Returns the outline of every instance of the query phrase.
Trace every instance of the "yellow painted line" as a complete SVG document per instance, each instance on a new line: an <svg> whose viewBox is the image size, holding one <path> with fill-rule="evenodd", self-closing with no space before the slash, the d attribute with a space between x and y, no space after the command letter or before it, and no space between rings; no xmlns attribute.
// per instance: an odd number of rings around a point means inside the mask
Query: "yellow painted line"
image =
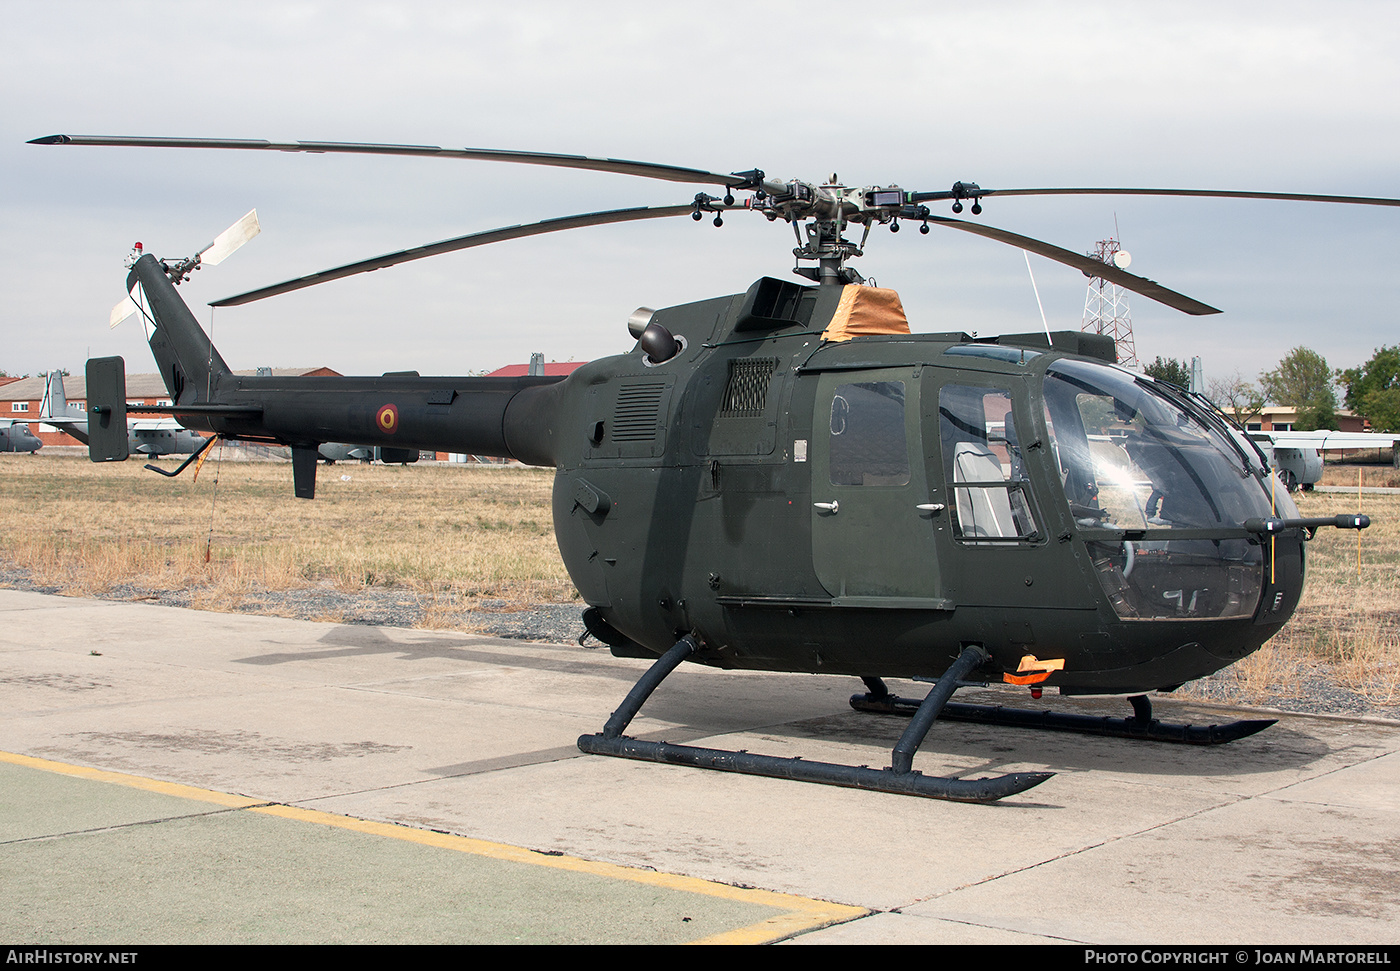
<svg viewBox="0 0 1400 971"><path fill-rule="evenodd" d="M553 868L767 907L784 911L758 923L691 942L697 944L761 944L869 914L867 909L788 894L733 886L701 879L560 855L547 854L514 846L389 823L370 821L282 804L270 805L265 801L123 773L84 767L0 751L0 761L35 769L257 812L290 820L322 825L505 861Z"/></svg>
<svg viewBox="0 0 1400 971"><path fill-rule="evenodd" d="M575 872L779 909L787 911L759 923L694 942L732 944L764 942L866 915L867 909L770 891L737 887L696 878L559 855L547 854L515 846L387 823L370 821L282 804L255 806L251 811L490 858Z"/></svg>
<svg viewBox="0 0 1400 971"><path fill-rule="evenodd" d="M0 761L59 774L125 786L177 797L212 803L231 808L247 808L258 805L266 801L128 774L79 766L0 751Z"/></svg>

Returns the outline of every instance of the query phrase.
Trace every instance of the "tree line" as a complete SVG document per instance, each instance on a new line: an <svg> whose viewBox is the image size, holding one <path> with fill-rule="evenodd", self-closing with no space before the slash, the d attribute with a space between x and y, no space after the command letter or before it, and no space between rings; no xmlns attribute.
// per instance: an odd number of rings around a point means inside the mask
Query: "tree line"
<svg viewBox="0 0 1400 971"><path fill-rule="evenodd" d="M1338 429L1336 388L1341 387L1346 408L1369 419L1377 432L1400 432L1400 345L1378 348L1370 360L1356 368L1333 370L1322 355L1306 347L1294 347L1273 369L1261 373L1256 385L1237 372L1232 377L1208 381L1206 395L1241 425L1259 417L1266 403L1297 409L1296 430ZM1183 361L1159 356L1143 369L1147 375L1185 387L1189 385L1189 366Z"/></svg>

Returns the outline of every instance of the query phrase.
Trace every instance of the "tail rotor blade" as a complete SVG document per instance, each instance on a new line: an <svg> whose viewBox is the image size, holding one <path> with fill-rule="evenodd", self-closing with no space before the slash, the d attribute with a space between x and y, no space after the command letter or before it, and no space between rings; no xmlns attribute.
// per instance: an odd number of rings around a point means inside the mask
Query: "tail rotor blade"
<svg viewBox="0 0 1400 971"><path fill-rule="evenodd" d="M216 237L212 243L200 251L200 261L206 265L217 265L243 245L261 232L256 210L254 209L248 213Z"/></svg>
<svg viewBox="0 0 1400 971"><path fill-rule="evenodd" d="M128 317L139 312L139 307L129 294L120 302L114 306L109 316L109 327L114 329Z"/></svg>

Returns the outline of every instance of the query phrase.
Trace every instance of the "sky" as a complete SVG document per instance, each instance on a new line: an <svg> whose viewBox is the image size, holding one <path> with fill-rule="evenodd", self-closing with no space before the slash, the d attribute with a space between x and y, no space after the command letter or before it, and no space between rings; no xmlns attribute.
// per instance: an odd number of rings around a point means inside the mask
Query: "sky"
<svg viewBox="0 0 1400 971"><path fill-rule="evenodd" d="M1400 5L1376 2L1296 3L775 3L329 2L151 3L0 0L7 48L0 66L0 279L6 296L0 371L81 370L86 356L124 355L129 373L154 370L136 318L110 331L107 313L123 295L123 261L135 240L166 259L190 255L255 206L264 231L223 265L201 269L181 290L233 368L327 366L347 374L481 372L543 352L548 360L586 360L631 349L625 320L637 306L663 307L743 291L759 276L791 277L791 230L735 212L720 229L684 218L575 230L437 257L210 314L207 301L357 259L493 227L624 206L685 204L700 188L613 174L459 160L158 149L29 146L27 139L56 133L415 143L611 156L728 172L760 167L773 177L940 190L961 179L987 187L1150 186L1400 196ZM1207 377L1256 376L1297 345L1319 350L1334 367L1353 367L1400 338L1400 209L1295 203L1110 197L988 198L980 221L1081 252L1117 235L1138 273L1225 311L1193 318L1132 294L1130 302L1139 358L1201 356ZM962 330L986 335L1042 328L1023 253L1005 245L936 227L929 235L875 229L857 269L901 294L914 331ZM1051 329L1079 329L1088 281L1077 271L1034 256L1029 259Z"/></svg>

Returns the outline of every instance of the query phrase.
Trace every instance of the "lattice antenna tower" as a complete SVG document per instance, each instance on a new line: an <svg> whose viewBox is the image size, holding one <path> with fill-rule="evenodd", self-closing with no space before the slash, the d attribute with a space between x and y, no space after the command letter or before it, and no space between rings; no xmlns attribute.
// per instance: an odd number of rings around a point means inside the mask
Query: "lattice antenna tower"
<svg viewBox="0 0 1400 971"><path fill-rule="evenodd" d="M1141 364L1136 355L1127 290L1102 278L1091 278L1088 288L1081 331L1112 335L1117 348L1118 363L1125 367L1140 368ZM1130 254L1122 249L1117 239L1111 238L1098 242L1094 251L1085 255L1125 269L1131 262Z"/></svg>

